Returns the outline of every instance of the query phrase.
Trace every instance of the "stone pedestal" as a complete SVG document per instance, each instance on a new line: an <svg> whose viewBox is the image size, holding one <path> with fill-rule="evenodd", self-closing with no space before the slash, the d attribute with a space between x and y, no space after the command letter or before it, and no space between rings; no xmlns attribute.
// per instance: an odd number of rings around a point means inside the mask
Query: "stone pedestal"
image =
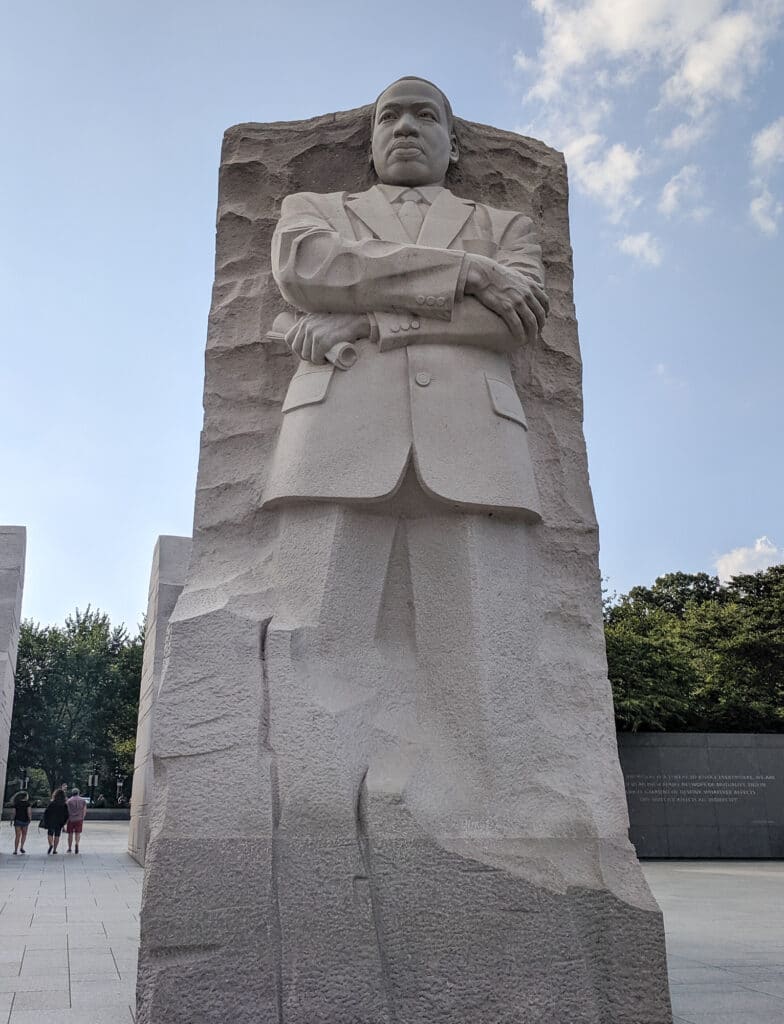
<svg viewBox="0 0 784 1024"><path fill-rule="evenodd" d="M165 535L158 538L154 549L149 587L140 693L129 834L129 852L140 864L144 864L152 811L153 773L152 739L155 704L161 677L168 623L184 584L191 550L191 538Z"/></svg>
<svg viewBox="0 0 784 1024"><path fill-rule="evenodd" d="M205 405L191 561L185 586L172 615L154 726L156 793L142 911L137 1020L142 1024L547 1024L671 1024L662 921L627 838L628 821L604 653L597 533L582 428L581 364L573 299L564 157L537 141L458 120L461 161L447 184L456 195L531 216L542 244L551 312L541 339L517 352L511 369L528 419L528 439L543 521L515 539L504 517L465 521L466 573L442 578L436 515L412 504L404 531L370 510L359 531L354 513L259 509L295 359L265 335L284 306L270 271L270 242L283 197L294 192L360 191L371 186L369 107L295 123L237 125L225 134L220 175L216 271L206 357ZM455 604L449 635L410 611L427 607ZM335 611L335 621L323 622L325 604Z"/></svg>
<svg viewBox="0 0 784 1024"><path fill-rule="evenodd" d="M12 526L0 526L0 801L5 791L8 753L14 694L14 679L20 623L26 548L26 531L24 527Z"/></svg>

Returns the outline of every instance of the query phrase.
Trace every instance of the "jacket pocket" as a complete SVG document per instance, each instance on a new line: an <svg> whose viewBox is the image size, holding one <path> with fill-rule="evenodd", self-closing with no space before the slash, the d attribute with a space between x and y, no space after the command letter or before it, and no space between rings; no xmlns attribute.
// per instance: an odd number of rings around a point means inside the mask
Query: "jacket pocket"
<svg viewBox="0 0 784 1024"><path fill-rule="evenodd" d="M328 364L324 366L315 366L295 375L292 379L282 406L282 412L285 413L300 407L323 402L326 396L331 378L335 369L334 365Z"/></svg>
<svg viewBox="0 0 784 1024"><path fill-rule="evenodd" d="M485 374L491 403L496 414L502 417L518 423L527 431L528 425L523 408L515 388L506 382Z"/></svg>

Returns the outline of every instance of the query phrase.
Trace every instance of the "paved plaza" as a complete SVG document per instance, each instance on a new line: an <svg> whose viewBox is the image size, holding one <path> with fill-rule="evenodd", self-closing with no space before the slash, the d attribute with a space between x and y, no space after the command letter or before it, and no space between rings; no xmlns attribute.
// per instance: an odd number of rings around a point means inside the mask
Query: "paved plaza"
<svg viewBox="0 0 784 1024"><path fill-rule="evenodd" d="M644 863L645 875L664 913L673 1008L679 1024L783 1024L784 1014L784 861L660 861Z"/></svg>
<svg viewBox="0 0 784 1024"><path fill-rule="evenodd" d="M62 854L46 857L46 836L32 824L25 856L12 856L13 830L6 821L0 829L0 1024L132 1024L142 870L127 854L127 823L101 822L87 825L80 856ZM665 914L673 1002L678 1024L781 1024L784 1019L784 924L780 910L784 899L784 862L647 862L644 871Z"/></svg>
<svg viewBox="0 0 784 1024"><path fill-rule="evenodd" d="M29 830L26 856L13 856L13 829L7 821L0 826L0 1024L68 1024L130 1024L133 1020L142 870L126 853L128 828L125 822L90 823L88 819L80 856L61 854L46 856L46 835L34 822ZM63 835L61 850L67 846Z"/></svg>

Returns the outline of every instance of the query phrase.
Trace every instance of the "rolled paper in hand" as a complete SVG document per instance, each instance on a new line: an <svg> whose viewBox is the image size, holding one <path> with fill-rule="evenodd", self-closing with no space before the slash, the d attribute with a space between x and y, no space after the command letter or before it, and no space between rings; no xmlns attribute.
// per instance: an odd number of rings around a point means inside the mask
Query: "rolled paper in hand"
<svg viewBox="0 0 784 1024"><path fill-rule="evenodd" d="M358 350L351 342L341 342L332 346L324 357L337 368L344 370L349 369L356 361L358 357Z"/></svg>
<svg viewBox="0 0 784 1024"><path fill-rule="evenodd" d="M326 360L339 369L346 370L353 366L357 359L359 354L355 345L350 342L339 342L332 346L325 355ZM294 325L297 318L291 313L287 311L281 313L276 317L271 330L267 332L265 336L266 340L276 342L285 342L286 334Z"/></svg>

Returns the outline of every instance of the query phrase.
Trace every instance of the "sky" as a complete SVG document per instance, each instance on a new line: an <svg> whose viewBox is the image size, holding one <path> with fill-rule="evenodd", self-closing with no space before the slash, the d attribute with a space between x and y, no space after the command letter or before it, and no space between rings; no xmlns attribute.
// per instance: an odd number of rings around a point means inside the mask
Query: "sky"
<svg viewBox="0 0 784 1024"><path fill-rule="evenodd" d="M23 616L49 624L90 603L133 629L145 611L152 550L158 534L190 534L202 409L203 357L213 269L217 175L222 132L236 122L297 119L361 105L400 75L416 73L440 83L460 116L540 138L567 153L576 299L584 364L585 430L601 539L600 564L609 589L619 593L673 570L731 575L784 561L784 476L781 472L784 250L784 0L486 0L480 7L465 0L399 0L387 9L353 0L328 3L182 0L38 0L4 7L0 53L0 139L0 522L28 526L28 553Z"/></svg>

